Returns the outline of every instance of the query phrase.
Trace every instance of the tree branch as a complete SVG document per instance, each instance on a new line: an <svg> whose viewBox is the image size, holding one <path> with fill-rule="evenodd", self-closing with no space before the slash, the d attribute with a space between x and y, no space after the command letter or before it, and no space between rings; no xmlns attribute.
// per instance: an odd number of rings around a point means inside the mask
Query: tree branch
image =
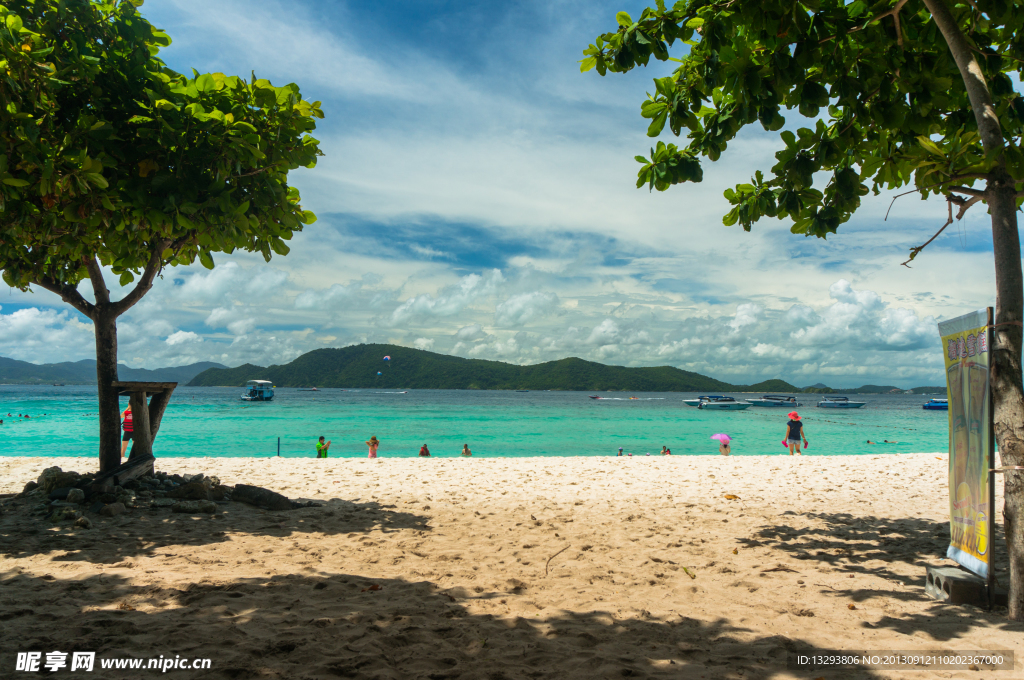
<svg viewBox="0 0 1024 680"><path fill-rule="evenodd" d="M111 304L115 316L120 316L137 303L151 288L154 279L161 269L162 254L171 242L167 240L162 240L153 244L153 248L150 259L138 283L132 291L122 299Z"/></svg>
<svg viewBox="0 0 1024 680"><path fill-rule="evenodd" d="M949 191L951 191L959 193L978 198L987 198L987 193L986 191L960 186L947 187Z"/></svg>
<svg viewBox="0 0 1024 680"><path fill-rule="evenodd" d="M61 299L89 318L93 320L96 307L85 299L78 291L76 287L58 282L51 278L47 277L34 281L33 283L61 297Z"/></svg>
<svg viewBox="0 0 1024 680"><path fill-rule="evenodd" d="M97 304L106 304L110 302L109 291L105 284L99 264L94 256L84 260L93 288Z"/></svg>
<svg viewBox="0 0 1024 680"><path fill-rule="evenodd" d="M905 267L910 268L909 264L921 251L938 237L954 220L952 209L954 201L947 197L948 214L948 218L946 222L930 239L920 246L911 248L909 259L900 264ZM983 200L983 196L976 196L968 200L958 204L959 208L958 213L955 219L958 220L962 219L967 210L976 203Z"/></svg>
<svg viewBox="0 0 1024 680"><path fill-rule="evenodd" d="M894 8L888 11L874 17L858 27L853 28L847 31L846 35L863 30L869 26L889 16L893 16L894 18L899 47L903 46L902 32L900 27L899 12L909 0L900 0ZM819 44L835 39L837 36L830 36L819 41Z"/></svg>

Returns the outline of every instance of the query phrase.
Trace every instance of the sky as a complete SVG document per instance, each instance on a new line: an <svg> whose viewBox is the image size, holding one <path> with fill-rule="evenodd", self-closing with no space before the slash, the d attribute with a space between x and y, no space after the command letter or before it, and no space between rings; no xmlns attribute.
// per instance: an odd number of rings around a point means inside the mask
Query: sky
<svg viewBox="0 0 1024 680"><path fill-rule="evenodd" d="M298 84L307 100L321 100L325 116L315 133L325 154L315 169L299 169L290 178L319 220L292 239L289 256L220 255L213 271L196 266L167 269L147 296L119 321L119 360L133 367L153 368L198 362L282 364L312 349L384 341L459 356L529 364L572 356L621 366L677 366L738 384L779 377L799 386L822 382L837 388L882 383L907 387L944 384L936 322L995 303L992 244L987 215L978 206L905 268L908 249L925 241L945 220L945 203L903 196L883 220L893 195L868 196L855 217L827 241L790 234L789 223L765 218L749 234L720 221L729 208L722 191L773 165L780 138L756 125L746 128L716 163L704 162L704 181L658 193L635 189L637 161L653 144L638 110L653 79L671 71L660 61L627 74L579 73L580 52L600 33L614 29L617 10L637 16L646 3L594 0L315 2L304 0L148 0L142 13L174 40L160 55L176 71L221 72ZM0 356L40 363L93 358L92 323L46 291L0 293ZM786 115L788 129L805 123L794 110Z"/></svg>

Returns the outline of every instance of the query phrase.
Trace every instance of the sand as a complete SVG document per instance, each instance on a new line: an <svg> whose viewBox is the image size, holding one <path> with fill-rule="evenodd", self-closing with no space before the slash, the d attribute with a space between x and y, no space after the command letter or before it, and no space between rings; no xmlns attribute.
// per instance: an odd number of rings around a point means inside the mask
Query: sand
<svg viewBox="0 0 1024 680"><path fill-rule="evenodd" d="M173 514L167 509L139 509L113 519L94 516L91 530L50 525L9 504L0 513L0 665L7 678L16 651L97 651L99 657L210 657L210 670L171 670L172 677L257 678L778 678L1024 677L1021 654L1013 672L806 671L786 669L787 650L1022 650L1024 625L1008 622L1003 611L940 604L924 595L925 566L946 564L946 456L942 453L845 457L605 457L488 459L289 459L159 458L158 470L218 475L225 483L260 484L293 498L323 501L322 507L271 513L237 503L224 504L215 516ZM16 492L51 464L86 473L96 468L92 458L0 458L0 492ZM71 673L67 677L145 677L157 671Z"/></svg>

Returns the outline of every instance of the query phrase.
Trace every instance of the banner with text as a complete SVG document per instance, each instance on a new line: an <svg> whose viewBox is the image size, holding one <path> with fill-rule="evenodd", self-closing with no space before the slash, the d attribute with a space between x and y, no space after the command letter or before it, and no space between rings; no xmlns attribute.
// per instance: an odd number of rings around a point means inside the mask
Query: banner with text
<svg viewBox="0 0 1024 680"><path fill-rule="evenodd" d="M980 576L987 577L990 557L991 519L988 515L989 508L990 428L991 401L989 388L990 362L987 310L980 310L938 324L944 350L948 400L949 446L949 495L951 539L946 556Z"/></svg>

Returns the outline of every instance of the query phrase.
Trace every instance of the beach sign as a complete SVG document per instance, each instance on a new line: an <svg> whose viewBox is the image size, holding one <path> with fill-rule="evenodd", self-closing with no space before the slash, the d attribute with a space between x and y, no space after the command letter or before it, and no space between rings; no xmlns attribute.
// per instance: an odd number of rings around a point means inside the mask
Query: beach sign
<svg viewBox="0 0 1024 680"><path fill-rule="evenodd" d="M943 349L948 394L950 543L946 556L983 578L988 578L992 559L992 475L990 471L994 466L990 385L991 308L970 313L938 324Z"/></svg>

